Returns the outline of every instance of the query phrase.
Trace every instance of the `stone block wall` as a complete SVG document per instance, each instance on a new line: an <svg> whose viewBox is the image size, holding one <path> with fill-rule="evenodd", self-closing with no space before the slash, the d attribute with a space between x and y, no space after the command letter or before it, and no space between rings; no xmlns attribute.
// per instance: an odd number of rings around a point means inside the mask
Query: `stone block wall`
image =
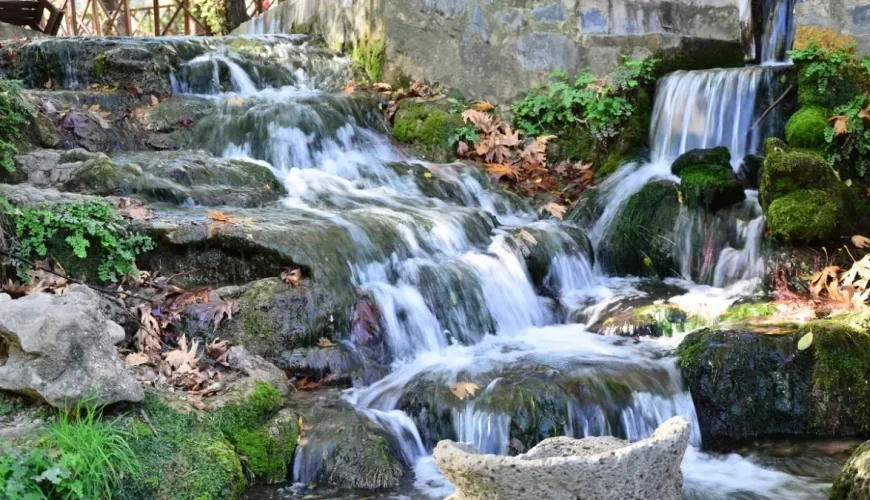
<svg viewBox="0 0 870 500"><path fill-rule="evenodd" d="M795 18L798 26L805 25L824 27L829 27L841 32L853 35L858 41L858 51L860 55L870 55L870 0L797 0L795 7Z"/></svg>
<svg viewBox="0 0 870 500"><path fill-rule="evenodd" d="M623 55L643 57L662 51L683 54L688 65L718 66L721 61L740 64L743 52L738 0L320 0L288 0L258 18L242 25L236 33L287 33L304 30L321 34L332 47L382 35L386 40L386 80L403 77L426 78L463 91L467 97L502 102L511 101L536 84L546 82L551 71L562 70L573 73L587 69L597 73L607 73L619 64Z"/></svg>

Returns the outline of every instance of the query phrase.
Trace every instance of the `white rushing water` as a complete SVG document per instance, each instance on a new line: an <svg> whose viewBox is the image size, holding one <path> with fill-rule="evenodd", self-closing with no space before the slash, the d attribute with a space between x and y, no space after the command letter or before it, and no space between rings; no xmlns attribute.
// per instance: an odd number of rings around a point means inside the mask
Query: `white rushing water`
<svg viewBox="0 0 870 500"><path fill-rule="evenodd" d="M694 405L672 355L681 337L632 343L588 330L614 303L647 296L642 279L609 277L596 270L577 227L540 220L523 204L493 190L486 179L465 167L424 163L396 164L408 159L382 133L370 105L335 93L348 61L315 53L316 64L306 60L298 39L288 38L286 47L277 42L268 46L285 67L277 80L269 80L241 53L222 46L191 59L172 77L175 91L201 94L217 103L216 118L201 126L203 147L223 156L244 156L264 161L286 180L286 209L331 225L354 242L356 253L345 262L356 286L374 299L391 365L388 376L348 391L345 398L389 435L415 474L416 496L438 498L452 491L431 460L433 432L403 406L409 398L425 403L451 433L441 437L470 442L486 453L506 454L526 445L512 435L518 428L538 439L540 434L583 436L615 435L630 440L644 439L668 418L679 415L693 422L692 446L683 463L687 491L705 498L818 498L818 483L767 469L737 455L715 456L698 451L702 443ZM767 68L675 73L660 81L651 134L652 162L624 166L600 186L606 210L588 234L594 247L627 199L653 179L673 179L669 164L678 154L694 148L724 145L732 149L736 169L743 155L758 150L761 132L751 130L758 113L758 93L771 78ZM711 317L757 289L763 223L755 194L734 217L735 245L714 248L707 286L690 282L696 264L686 261L683 279L668 280L669 294L653 297ZM294 481L304 483L317 480L322 457L300 445L294 464ZM450 383L473 382L482 387L475 397L460 401L448 393ZM438 198L421 192L419 177L443 183L445 191ZM585 317L584 324L564 324L576 313ZM531 411L522 401L535 401L538 410Z"/></svg>

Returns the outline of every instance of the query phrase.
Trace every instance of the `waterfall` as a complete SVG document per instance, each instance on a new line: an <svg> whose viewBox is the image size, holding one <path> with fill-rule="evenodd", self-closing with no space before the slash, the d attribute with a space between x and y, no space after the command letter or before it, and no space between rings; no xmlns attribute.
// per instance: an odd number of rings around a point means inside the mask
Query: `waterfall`
<svg viewBox="0 0 870 500"><path fill-rule="evenodd" d="M414 486L427 496L445 496L453 490L435 468L430 452L440 438L471 442L487 453L521 453L549 436L616 436L633 441L644 439L667 419L680 414L693 422L692 447L684 464L687 488L748 494L763 498L809 498L816 488L793 476L773 472L739 457L715 457L696 450L703 443L692 399L672 355L679 338L631 341L602 335L567 319L582 306L600 316L608 305L628 297L651 298L637 280L608 277L595 270L594 247L625 200L651 180L671 177L670 163L676 155L695 147L728 146L736 158L757 150L764 131L751 129L776 78L773 67L679 73L661 79L652 126L652 162L626 165L600 186L606 213L586 236L580 228L554 220L541 221L525 203L491 185L487 175L468 165L435 165L410 158L389 140L373 99L337 92L350 74L350 61L308 44L305 37L251 36L209 40L171 39L159 42L179 54L171 76L173 90L212 102L216 112L199 120L193 131L195 146L225 157L243 156L265 163L286 183L287 197L266 211L281 211L318 229L310 234L314 245L340 247L327 271L340 276L341 285L365 294L377 316L384 357L376 361L387 375L375 380L360 378L343 398L389 436L401 459L415 474ZM686 278L720 287L756 276L763 224L755 196L716 223L686 214L678 231L685 234ZM293 465L293 482L306 484L320 480L332 445L329 437L314 433L298 446ZM684 294L671 299L710 310L729 305L741 296L735 288L700 287L679 279ZM694 243L720 231L726 237L715 248L718 255L699 278L693 258L708 247ZM474 397L459 397L453 390L460 383L476 389ZM738 482L716 467L740 467L742 476ZM87 84L68 78L70 86ZM336 285L315 281L317 287Z"/></svg>
<svg viewBox="0 0 870 500"><path fill-rule="evenodd" d="M765 19L763 25L764 26L761 43L761 63L767 65L788 62L787 52L794 43L795 28L794 23L794 7L796 0L769 0L763 3Z"/></svg>

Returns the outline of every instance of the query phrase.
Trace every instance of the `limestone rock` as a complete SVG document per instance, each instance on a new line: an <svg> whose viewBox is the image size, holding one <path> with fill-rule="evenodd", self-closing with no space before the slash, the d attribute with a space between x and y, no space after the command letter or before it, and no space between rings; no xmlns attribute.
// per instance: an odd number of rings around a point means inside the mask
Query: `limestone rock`
<svg viewBox="0 0 870 500"><path fill-rule="evenodd" d="M0 343L6 355L0 358L0 388L40 398L55 407L70 407L85 399L95 404L108 404L121 401L142 401L143 391L118 357L115 345L124 340L124 331L119 325L107 319L101 311L100 297L87 287L75 285L63 296L36 294L19 299L0 301Z"/></svg>
<svg viewBox="0 0 870 500"><path fill-rule="evenodd" d="M691 424L682 417L676 417L661 425L650 438L633 444L610 437L577 440L565 437L547 439L524 455L513 457L480 454L472 445L442 441L435 448L435 459L440 469L456 487L456 493L447 500L485 500L497 498L510 498L516 500L573 500L579 498L590 500L620 498L680 499L682 494L682 476L680 465L691 435Z"/></svg>

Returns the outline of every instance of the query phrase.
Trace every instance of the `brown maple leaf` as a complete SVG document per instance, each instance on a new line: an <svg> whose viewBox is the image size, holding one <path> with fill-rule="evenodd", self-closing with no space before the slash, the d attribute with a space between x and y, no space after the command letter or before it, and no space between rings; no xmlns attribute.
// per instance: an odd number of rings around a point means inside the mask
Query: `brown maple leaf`
<svg viewBox="0 0 870 500"><path fill-rule="evenodd" d="M302 271L298 267L293 269L289 269L281 273L280 278L284 282L293 286L299 286L303 278Z"/></svg>
<svg viewBox="0 0 870 500"><path fill-rule="evenodd" d="M840 115L829 118L829 122L832 122L835 132L835 136L845 135L844 134L849 134L848 119L846 115Z"/></svg>

